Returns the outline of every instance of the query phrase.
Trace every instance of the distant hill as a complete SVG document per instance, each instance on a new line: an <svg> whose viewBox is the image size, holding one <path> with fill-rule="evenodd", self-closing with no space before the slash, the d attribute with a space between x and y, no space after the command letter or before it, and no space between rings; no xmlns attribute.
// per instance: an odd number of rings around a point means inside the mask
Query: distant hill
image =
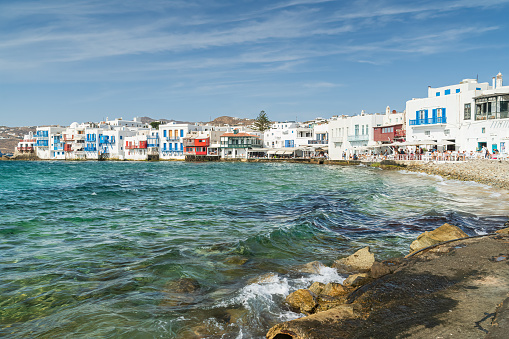
<svg viewBox="0 0 509 339"><path fill-rule="evenodd" d="M162 122L164 124L171 122L174 122L178 124L194 124L194 122L183 121L179 121L171 119L172 120L166 119L155 119L148 117L140 117L139 120L143 123L150 124L151 122L158 121Z"/></svg>
<svg viewBox="0 0 509 339"><path fill-rule="evenodd" d="M245 118L241 118L226 116L222 116L217 118L210 122L209 123L209 124L219 126L230 125L230 126L234 125L238 125L247 126L251 125L254 123L254 119Z"/></svg>

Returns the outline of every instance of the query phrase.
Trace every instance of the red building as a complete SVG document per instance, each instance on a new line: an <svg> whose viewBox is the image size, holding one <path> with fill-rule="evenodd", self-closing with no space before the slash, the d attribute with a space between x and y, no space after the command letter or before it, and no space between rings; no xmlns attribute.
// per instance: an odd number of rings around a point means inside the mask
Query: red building
<svg viewBox="0 0 509 339"><path fill-rule="evenodd" d="M406 138L406 132L403 128L403 124L393 124L395 125L390 125L374 127L374 141L385 143L392 143L396 141L403 142Z"/></svg>
<svg viewBox="0 0 509 339"><path fill-rule="evenodd" d="M184 147L184 155L207 155L208 150L207 150L210 145L210 138L198 135L192 135L183 139Z"/></svg>

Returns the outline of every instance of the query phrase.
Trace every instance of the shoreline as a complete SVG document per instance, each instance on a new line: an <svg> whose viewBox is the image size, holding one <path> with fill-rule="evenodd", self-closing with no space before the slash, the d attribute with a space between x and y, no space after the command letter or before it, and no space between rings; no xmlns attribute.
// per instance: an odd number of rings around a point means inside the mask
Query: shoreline
<svg viewBox="0 0 509 339"><path fill-rule="evenodd" d="M369 162L357 160L330 160L323 158L317 158L267 159L263 158L249 159L244 159L237 158L233 159L221 159L210 162L237 162L260 163L279 163L283 162L294 163L322 165L357 166L362 165L369 167L380 168L386 170L405 170L418 173L425 173L431 175L437 175L445 179L475 182L493 187L509 190L509 162L498 160L471 160L464 162L433 162L411 161L385 160L378 162ZM51 160L30 158L12 159L6 159L2 157L0 160L6 161L10 160L15 161L103 161L103 160L88 159L78 160ZM183 159L160 159L156 160L105 160L105 161L124 162L152 162L156 161L171 162L178 161L187 162ZM195 161L186 161L189 162L197 162Z"/></svg>

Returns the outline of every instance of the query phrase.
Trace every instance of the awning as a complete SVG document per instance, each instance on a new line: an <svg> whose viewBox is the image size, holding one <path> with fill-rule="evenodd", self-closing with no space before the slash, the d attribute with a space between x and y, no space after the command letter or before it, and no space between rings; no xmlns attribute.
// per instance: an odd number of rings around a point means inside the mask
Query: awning
<svg viewBox="0 0 509 339"><path fill-rule="evenodd" d="M439 145L455 145L455 142L453 142L446 140L442 140L436 143Z"/></svg>
<svg viewBox="0 0 509 339"><path fill-rule="evenodd" d="M284 151L284 153L282 154L286 155L290 155L294 153L294 151Z"/></svg>
<svg viewBox="0 0 509 339"><path fill-rule="evenodd" d="M270 150L272 151L268 151L267 154L272 155L276 154L276 151L274 150Z"/></svg>
<svg viewBox="0 0 509 339"><path fill-rule="evenodd" d="M276 153L274 154L278 155L282 155L286 152L284 151L276 151Z"/></svg>

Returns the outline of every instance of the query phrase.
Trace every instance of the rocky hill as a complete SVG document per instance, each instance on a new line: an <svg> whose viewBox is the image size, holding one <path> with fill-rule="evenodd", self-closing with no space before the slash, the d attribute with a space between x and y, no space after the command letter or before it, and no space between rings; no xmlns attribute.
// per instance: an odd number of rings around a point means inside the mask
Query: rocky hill
<svg viewBox="0 0 509 339"><path fill-rule="evenodd" d="M0 152L5 153L14 153L15 148L20 140L23 139L24 135L31 131L35 132L36 127L14 127L0 126Z"/></svg>
<svg viewBox="0 0 509 339"><path fill-rule="evenodd" d="M209 123L213 125L220 126L228 125L232 126L234 125L238 126L239 125L244 126L248 126L253 124L254 123L254 119L245 118L241 118L226 116L222 116L217 118L210 122Z"/></svg>

